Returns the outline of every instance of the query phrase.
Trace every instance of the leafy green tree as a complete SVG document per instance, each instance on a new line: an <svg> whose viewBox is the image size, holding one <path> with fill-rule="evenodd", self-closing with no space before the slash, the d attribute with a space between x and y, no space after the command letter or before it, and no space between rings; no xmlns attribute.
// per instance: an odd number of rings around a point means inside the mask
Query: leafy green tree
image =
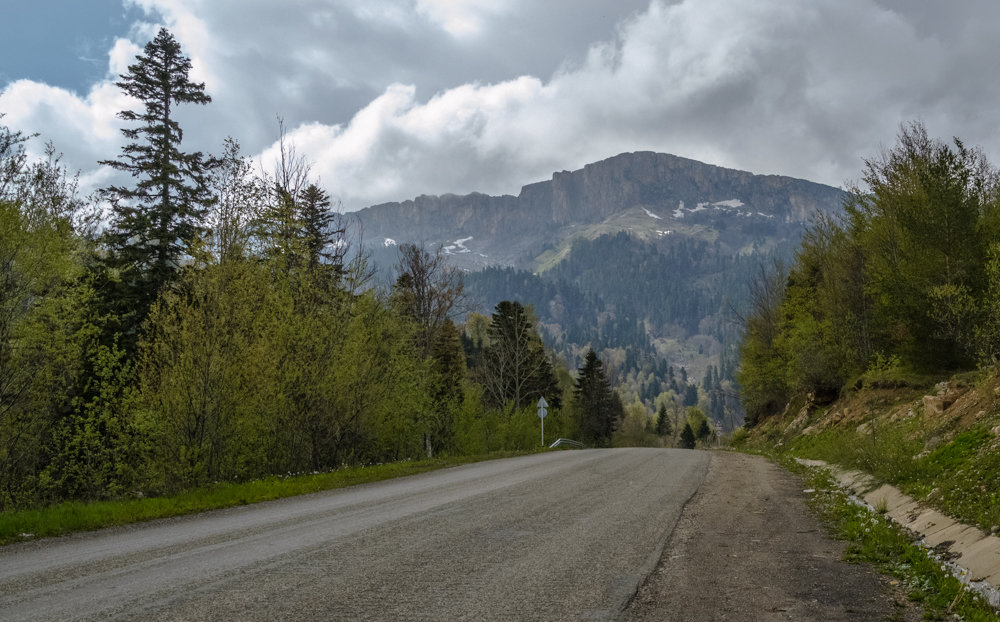
<svg viewBox="0 0 1000 622"><path fill-rule="evenodd" d="M189 255L193 244L203 234L206 209L212 200L207 176L213 165L201 152L188 153L181 150L183 135L173 107L182 104L208 104L212 99L205 93L205 84L190 81L191 60L182 54L180 44L166 29L161 29L116 85L142 105L142 111L124 110L117 117L135 126L121 129L128 142L118 159L100 162L135 178L134 186L114 185L104 190L112 208L112 220L105 234L109 266L120 273L121 288L114 295L119 308L132 312L125 328L127 341L134 341L137 329L162 287L176 279L185 256Z"/></svg>
<svg viewBox="0 0 1000 622"><path fill-rule="evenodd" d="M450 442L453 432L455 420L461 408L464 396L463 384L466 374L466 364L459 333L453 322L446 320L439 331L431 350L432 393L433 409L426 421L425 443L428 457L433 457L434 448L446 447Z"/></svg>
<svg viewBox="0 0 1000 622"><path fill-rule="evenodd" d="M71 400L71 408L60 417L53 430L50 460L40 478L40 489L47 500L79 499L88 501L117 498L132 492L145 481L143 463L147 453L146 438L135 419L136 394L132 369L121 348L104 346L97 338L100 329L81 318L75 334L71 335L84 369L77 370L82 387L60 387ZM78 311L93 308L89 304Z"/></svg>
<svg viewBox="0 0 1000 622"><path fill-rule="evenodd" d="M694 449L696 445L696 440L694 432L693 432L689 423L686 422L680 436L680 447L687 449Z"/></svg>
<svg viewBox="0 0 1000 622"><path fill-rule="evenodd" d="M624 408L624 414L620 425L613 435L613 446L635 447L650 446L653 442L648 434L649 428L649 416L645 405L637 399Z"/></svg>
<svg viewBox="0 0 1000 622"><path fill-rule="evenodd" d="M746 412L746 426L750 428L767 416L780 411L787 401L786 366L780 341L781 333L781 306L784 295L784 280L783 267L776 265L772 271L761 266L759 274L751 283L751 310L747 320L745 336L740 348L741 364L737 379L742 388L741 399Z"/></svg>
<svg viewBox="0 0 1000 622"><path fill-rule="evenodd" d="M31 139L37 136L36 134L25 134L20 131L14 131L0 123L0 200L12 202L18 199L18 194L23 186L23 178L27 165L27 153L24 145ZM0 112L0 122L6 114Z"/></svg>
<svg viewBox="0 0 1000 622"><path fill-rule="evenodd" d="M281 383L281 364L288 360L287 344L292 317L292 303L283 282L275 283L265 265L246 261L234 261L187 271L174 290L165 292L151 310L148 329L140 345L139 384L154 448L153 465L158 485L171 491L212 481L240 479L268 474L273 435L282 428L278 416L291 410Z"/></svg>
<svg viewBox="0 0 1000 622"><path fill-rule="evenodd" d="M821 218L807 231L787 279L778 271L757 280L751 289L752 307L741 352L742 358L739 376L748 427L781 410L791 394L804 394L817 403L833 399L850 378L859 378L893 360L897 371L950 371L996 360L996 331L989 328L997 315L997 264L990 241L1000 232L1000 196L997 173L978 149L970 149L957 139L951 144L931 139L921 124L903 126L896 146L865 162L863 186L853 188L845 203L846 217L840 222Z"/></svg>
<svg viewBox="0 0 1000 622"><path fill-rule="evenodd" d="M79 365L79 358L68 327L58 320L63 314L68 284L79 272L80 266L73 260L70 241L46 222L35 223L18 204L0 200L0 509L22 506L33 501L38 489L37 478L46 465L51 436L58 413L68 409L65 403L70 386L47 382L75 376Z"/></svg>
<svg viewBox="0 0 1000 622"><path fill-rule="evenodd" d="M623 407L617 395L611 388L601 361L593 350L588 350L583 365L579 370L574 395L574 405L577 412L584 441L599 446L607 446L610 442L612 434L618 427L623 417Z"/></svg>
<svg viewBox="0 0 1000 622"><path fill-rule="evenodd" d="M94 312L94 295L85 266L93 258L87 241L76 235L72 227L87 206L77 195L76 178L68 175L51 145L46 145L47 158L29 164L24 156L24 136L0 127L0 162L4 198L0 198L0 508L25 507L57 498L100 498L114 493L127 478L121 461L91 446L82 459L72 457L85 429L102 448L128 448L128 434L117 434L127 427L128 413L112 395L106 402L114 402L104 417L95 416L94 407L99 384L122 386L117 373L108 373L93 342L103 318ZM91 486L74 485L71 472L89 464L105 472L98 478L88 476Z"/></svg>
<svg viewBox="0 0 1000 622"><path fill-rule="evenodd" d="M864 253L867 290L873 303L873 319L879 329L882 350L899 354L907 365L920 368L957 368L972 363L974 304L983 288L990 215L995 209L995 175L981 151L968 148L958 139L951 145L930 138L923 125L916 123L902 127L897 145L878 158L866 160L863 178L865 189L856 189L846 206L849 226Z"/></svg>
<svg viewBox="0 0 1000 622"><path fill-rule="evenodd" d="M207 223L210 229L209 250L217 262L223 262L242 259L258 253L254 246L255 228L263 213L267 200L269 190L264 179L255 173L253 163L249 157L242 155L240 144L234 138L227 138L224 143L224 151L212 173L210 188L214 198L208 213Z"/></svg>

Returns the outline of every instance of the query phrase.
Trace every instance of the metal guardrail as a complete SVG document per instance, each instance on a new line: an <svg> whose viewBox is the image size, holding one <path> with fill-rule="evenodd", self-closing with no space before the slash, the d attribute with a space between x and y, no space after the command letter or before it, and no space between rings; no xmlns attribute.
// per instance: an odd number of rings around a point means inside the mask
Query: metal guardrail
<svg viewBox="0 0 1000 622"><path fill-rule="evenodd" d="M583 448L584 444L580 442L574 440L563 438L559 438L548 447L555 448L561 446L567 446L575 448Z"/></svg>

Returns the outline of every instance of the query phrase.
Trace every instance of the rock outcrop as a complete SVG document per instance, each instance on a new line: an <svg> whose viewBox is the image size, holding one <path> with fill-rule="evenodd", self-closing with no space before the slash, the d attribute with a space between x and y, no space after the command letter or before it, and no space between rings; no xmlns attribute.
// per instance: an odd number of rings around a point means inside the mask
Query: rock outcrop
<svg viewBox="0 0 1000 622"><path fill-rule="evenodd" d="M579 228L608 222L613 229L615 219L639 208L646 210L648 228L661 234L723 218L743 226L754 222L777 228L791 223L798 228L817 212L839 211L844 195L838 188L783 176L761 175L719 167L672 155L649 152L625 153L571 172L555 172L550 180L526 185L517 196L492 196L476 193L465 195L421 196L412 200L369 207L357 213L369 242L386 238L435 244L470 239L466 251L484 263L528 266L523 259L535 256L546 243L557 245L568 236L579 235ZM617 228L636 230L635 221Z"/></svg>

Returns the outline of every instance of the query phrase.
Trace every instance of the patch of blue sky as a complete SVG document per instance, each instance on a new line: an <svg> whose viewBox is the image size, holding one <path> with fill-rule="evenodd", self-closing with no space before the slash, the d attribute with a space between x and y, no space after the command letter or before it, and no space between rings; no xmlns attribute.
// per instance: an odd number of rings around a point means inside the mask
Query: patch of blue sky
<svg viewBox="0 0 1000 622"><path fill-rule="evenodd" d="M95 83L106 77L108 70L108 53L116 38L127 36L134 22L146 19L142 10L122 0L19 0L15 2L5 2L0 14L0 91L13 80L28 79L84 94Z"/></svg>

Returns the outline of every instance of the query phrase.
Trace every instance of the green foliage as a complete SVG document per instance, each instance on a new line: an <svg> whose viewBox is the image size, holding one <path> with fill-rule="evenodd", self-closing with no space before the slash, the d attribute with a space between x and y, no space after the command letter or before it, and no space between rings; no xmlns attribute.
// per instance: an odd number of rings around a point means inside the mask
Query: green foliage
<svg viewBox="0 0 1000 622"><path fill-rule="evenodd" d="M673 431L669 415L665 405L661 403L658 412L657 410L656 427L656 434L659 436L664 437L672 435Z"/></svg>
<svg viewBox="0 0 1000 622"><path fill-rule="evenodd" d="M53 431L51 460L41 474L39 487L47 499L76 499L89 500L112 499L132 493L140 483L145 434L137 425L133 416L136 394L131 382L133 377L132 370L124 360L124 352L115 346L107 347L89 338L83 355L90 368L79 396L74 401L72 410L56 423Z"/></svg>
<svg viewBox="0 0 1000 622"><path fill-rule="evenodd" d="M38 482L51 452L59 450L53 444L53 429L60 416L70 410L76 379L82 371L80 330L87 311L79 305L78 290L73 284L82 272L76 245L65 220L51 215L34 203L27 205L0 201L0 510L37 502L40 493Z"/></svg>
<svg viewBox="0 0 1000 622"><path fill-rule="evenodd" d="M370 294L355 296L342 292L329 293L305 274L296 282L276 278L268 264L240 260L188 271L175 292L167 292L153 309L141 357L141 387L149 424L154 433L160 482L169 490L223 480L240 480L278 472L327 469L346 463L414 458L422 448L423 432L444 435L457 397L440 383L436 385L442 411L433 412L434 383L428 381L423 362L411 357L408 325ZM457 359L453 338L451 358Z"/></svg>
<svg viewBox="0 0 1000 622"><path fill-rule="evenodd" d="M503 301L496 306L487 332L488 343L484 348L479 378L485 389L485 394L491 405L499 408L511 402L518 409L534 405L543 396L553 408L560 408L561 392L551 363L527 310L517 301Z"/></svg>
<svg viewBox="0 0 1000 622"><path fill-rule="evenodd" d="M415 246L401 285L390 296L369 286L371 275L365 256L352 252L345 223L330 212L331 198L308 179L308 166L281 134L280 160L273 174L257 173L230 138L219 161L181 152L181 130L172 113L176 104L209 102L203 86L189 81L190 62L170 34L162 29L117 85L140 102L141 110L120 112L129 144L110 166L133 175L134 186L108 188L102 196L112 203L111 223L101 237L94 232L101 205L80 198L51 144L40 161L28 162L25 144L34 137L0 127L0 539L9 540L14 528L40 535L247 502L311 489L264 484L261 494L233 484L285 473L322 472L362 464L408 461L427 455L458 455L537 449L540 433L534 402L543 394L550 404L546 435L578 437L580 426L573 410L559 408L573 384L565 364L554 364L536 331L532 309L505 301L491 319L472 315L464 332L450 317L463 301L461 274ZM154 495L204 490L188 501L137 499ZM467 359L476 367L478 383L467 370Z"/></svg>
<svg viewBox="0 0 1000 622"><path fill-rule="evenodd" d="M592 349L585 356L583 367L579 369L574 396L574 407L578 418L583 441L598 446L606 446L610 443L612 434L619 426L624 414L620 399L611 388L605 373L603 364Z"/></svg>
<svg viewBox="0 0 1000 622"><path fill-rule="evenodd" d="M183 258L191 253L192 246L203 231L206 206L213 201L208 188L208 172L213 165L200 152L186 153L180 150L183 133L175 117L173 106L186 103L204 105L211 101L203 83L194 83L189 78L191 60L182 55L179 43L166 29L161 29L116 84L127 95L142 103L142 111L125 110L118 113L118 118L136 125L121 130L128 142L118 160L106 160L101 163L128 174L136 180L134 186L111 186L103 192L112 205L112 221L105 234L108 267L121 272L120 287L111 303L118 306L120 314L129 317L126 333L129 349L136 339L138 328L162 287L176 278Z"/></svg>
<svg viewBox="0 0 1000 622"><path fill-rule="evenodd" d="M617 447L635 447L658 446L658 440L656 434L652 431L649 414L645 406L637 400L626 406L624 412L624 417L619 429L613 434L613 445Z"/></svg>
<svg viewBox="0 0 1000 622"><path fill-rule="evenodd" d="M694 449L696 445L696 438L690 424L686 422L680 436L680 447L687 449Z"/></svg>
<svg viewBox="0 0 1000 622"><path fill-rule="evenodd" d="M905 386L907 375L903 369L901 361L898 355L885 356L878 351L860 379L866 388L888 388Z"/></svg>
<svg viewBox="0 0 1000 622"><path fill-rule="evenodd" d="M995 171L982 154L957 140L951 145L930 139L920 123L902 127L897 145L878 158L866 160L862 188L855 188L845 203L845 218L841 223L820 218L807 233L787 279L765 274L751 287L752 308L742 349L740 381L749 426L782 410L793 394L809 395L820 404L834 399L849 378L860 378L870 385L895 386L912 374L967 369L978 363L992 364L995 357L1000 263L989 241L1000 231L999 198Z"/></svg>

